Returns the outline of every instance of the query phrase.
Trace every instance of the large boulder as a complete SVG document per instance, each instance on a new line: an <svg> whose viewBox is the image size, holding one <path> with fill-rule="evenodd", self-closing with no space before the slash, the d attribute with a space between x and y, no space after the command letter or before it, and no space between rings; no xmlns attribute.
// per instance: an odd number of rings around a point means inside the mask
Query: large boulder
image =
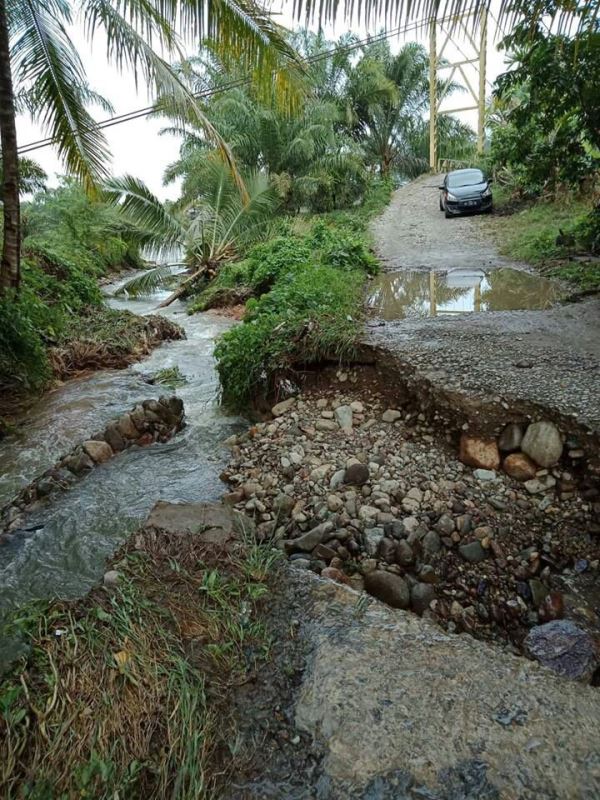
<svg viewBox="0 0 600 800"><path fill-rule="evenodd" d="M411 607L414 612L420 615L430 608L430 604L435 598L435 590L431 584L423 583L420 582L413 585L410 591Z"/></svg>
<svg viewBox="0 0 600 800"><path fill-rule="evenodd" d="M543 467L549 467L555 464L559 459L562 453L563 445L561 435L558 429L552 422L546 421L540 421L529 425L521 444L521 449L525 453L539 465Z"/></svg>
<svg viewBox="0 0 600 800"><path fill-rule="evenodd" d="M482 561L486 558L487 554L479 541L474 541L464 544L459 547L459 553L467 562L476 563Z"/></svg>
<svg viewBox="0 0 600 800"><path fill-rule="evenodd" d="M285 547L288 552L310 552L318 545L329 538L333 530L333 524L328 521L319 525L305 533L295 539L285 541Z"/></svg>
<svg viewBox="0 0 600 800"><path fill-rule="evenodd" d="M113 450L107 442L92 440L90 440L83 443L83 448L89 457L97 464L107 462L113 455Z"/></svg>
<svg viewBox="0 0 600 800"><path fill-rule="evenodd" d="M498 446L501 452L512 452L517 450L520 448L523 437L523 430L522 426L516 423L508 423L502 431L498 440Z"/></svg>
<svg viewBox="0 0 600 800"><path fill-rule="evenodd" d="M405 609L409 607L410 601L410 592L408 584L402 577L382 570L376 570L365 575L365 588L368 593L380 600L395 608Z"/></svg>
<svg viewBox="0 0 600 800"><path fill-rule="evenodd" d="M116 428L119 434L125 439L133 440L138 438L139 432L133 423L129 414L124 414L116 421Z"/></svg>
<svg viewBox="0 0 600 800"><path fill-rule="evenodd" d="M529 632L524 642L526 652L533 658L563 677L588 683L598 665L598 655L591 635L568 620L555 620L532 628Z"/></svg>
<svg viewBox="0 0 600 800"><path fill-rule="evenodd" d="M196 503L172 503L165 501L158 501L153 507L146 522L146 527L159 529L172 533L181 533L188 532L194 534L201 541L208 544L224 544L234 539L246 538L255 535L255 526L253 521L244 514L222 504L202 502Z"/></svg>
<svg viewBox="0 0 600 800"><path fill-rule="evenodd" d="M106 426L104 433L104 437L106 441L110 446L114 452L119 452L125 449L126 445L125 441L118 429L116 424L113 422Z"/></svg>
<svg viewBox="0 0 600 800"><path fill-rule="evenodd" d="M496 470L500 465L500 456L497 444L495 439L472 436L473 435L463 434L460 441L459 460L465 464L476 468L480 468L488 470Z"/></svg>
<svg viewBox="0 0 600 800"><path fill-rule="evenodd" d="M537 470L537 466L528 456L523 453L513 453L505 458L503 462L503 469L509 476L519 481L527 481L535 478Z"/></svg>
<svg viewBox="0 0 600 800"><path fill-rule="evenodd" d="M296 399L292 397L280 402L271 408L271 412L274 417L278 417L281 416L291 409L296 403Z"/></svg>
<svg viewBox="0 0 600 800"><path fill-rule="evenodd" d="M351 407L348 405L343 405L336 408L334 412L335 418L342 429L346 431L351 431L353 424L353 413Z"/></svg>

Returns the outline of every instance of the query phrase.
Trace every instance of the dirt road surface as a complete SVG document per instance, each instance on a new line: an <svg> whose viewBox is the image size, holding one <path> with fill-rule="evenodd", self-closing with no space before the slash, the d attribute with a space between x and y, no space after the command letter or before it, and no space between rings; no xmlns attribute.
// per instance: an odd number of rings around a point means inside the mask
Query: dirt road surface
<svg viewBox="0 0 600 800"><path fill-rule="evenodd" d="M439 186L444 176L426 175L400 188L394 195L384 213L374 224L377 254L387 270L410 269L486 268L512 265L507 260L500 257L490 240L487 230L488 216L459 217L447 220L439 209Z"/></svg>

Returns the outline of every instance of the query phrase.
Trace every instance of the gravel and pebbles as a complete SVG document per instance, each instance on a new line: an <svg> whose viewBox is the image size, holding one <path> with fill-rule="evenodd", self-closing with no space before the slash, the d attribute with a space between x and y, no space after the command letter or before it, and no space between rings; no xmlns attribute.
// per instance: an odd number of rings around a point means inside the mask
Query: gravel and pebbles
<svg viewBox="0 0 600 800"><path fill-rule="evenodd" d="M225 501L254 518L260 538L272 540L297 567L372 594L390 605L432 617L450 631L467 631L480 638L504 640L520 653L528 630L567 616L582 628L594 646L600 623L595 611L564 587L582 572L593 581L600 572L600 506L597 489L587 483L578 456L570 458L566 446L558 464L531 469L532 459L545 431L551 448L557 448L556 431L539 425L523 438L523 431L506 430L502 446L536 442L522 457L527 468L519 481L503 472L493 447L494 469L474 468L459 461L459 447L453 436L417 412L391 408L383 404L379 393L354 384L343 375L344 382L305 392L273 407L273 420L256 424L245 433L229 440L233 457L222 477L231 485Z"/></svg>

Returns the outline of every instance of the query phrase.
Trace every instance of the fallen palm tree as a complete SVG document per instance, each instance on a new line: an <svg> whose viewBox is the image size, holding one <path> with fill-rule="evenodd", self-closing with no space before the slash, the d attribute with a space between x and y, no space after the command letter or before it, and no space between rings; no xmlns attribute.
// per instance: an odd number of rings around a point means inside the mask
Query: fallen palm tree
<svg viewBox="0 0 600 800"><path fill-rule="evenodd" d="M144 231L144 245L156 260L163 261L172 256L173 252L183 252L188 274L170 296L160 303L159 307L165 307L184 295L196 284L209 281L217 274L221 265L235 258L251 244L264 237L269 230L268 221L276 207L276 198L266 175L255 173L246 180L247 196L242 196L228 168L215 156L206 158L202 170L199 193L194 202L185 206L163 204L142 182L130 176L112 180L107 187L107 197L120 208L126 218ZM172 282L174 264L166 263L131 279L119 288L119 293L136 294L149 293Z"/></svg>

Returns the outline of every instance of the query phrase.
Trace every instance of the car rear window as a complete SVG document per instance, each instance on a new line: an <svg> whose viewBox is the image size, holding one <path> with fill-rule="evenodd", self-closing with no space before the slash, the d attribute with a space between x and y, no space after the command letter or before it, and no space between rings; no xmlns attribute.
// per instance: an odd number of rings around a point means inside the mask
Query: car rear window
<svg viewBox="0 0 600 800"><path fill-rule="evenodd" d="M455 174L449 174L448 179L448 188L457 188L461 186L469 186L478 184L484 182L485 179L483 173L479 170L471 170Z"/></svg>

